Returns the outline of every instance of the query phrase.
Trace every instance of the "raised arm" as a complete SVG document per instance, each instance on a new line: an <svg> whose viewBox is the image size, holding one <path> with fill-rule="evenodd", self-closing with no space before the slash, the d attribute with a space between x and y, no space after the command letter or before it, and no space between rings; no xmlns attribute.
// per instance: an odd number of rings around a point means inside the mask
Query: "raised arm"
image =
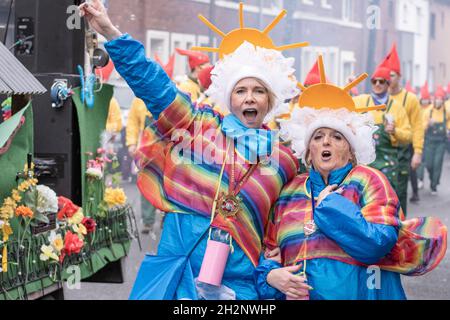
<svg viewBox="0 0 450 320"><path fill-rule="evenodd" d="M108 41L105 46L119 73L126 81L136 96L142 99L151 113L157 119L160 113L166 109L175 99L178 92L175 85L170 79L159 64L154 61L146 58L144 46L127 34L122 34L112 23L106 12L106 10L100 0L93 0L89 3L84 3L79 7L81 16L85 16L87 20L93 29L104 36Z"/></svg>

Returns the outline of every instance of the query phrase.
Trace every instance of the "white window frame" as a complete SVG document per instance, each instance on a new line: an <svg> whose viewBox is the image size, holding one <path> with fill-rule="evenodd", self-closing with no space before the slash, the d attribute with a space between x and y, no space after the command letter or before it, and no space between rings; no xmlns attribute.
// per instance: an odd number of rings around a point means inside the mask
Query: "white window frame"
<svg viewBox="0 0 450 320"><path fill-rule="evenodd" d="M165 31L151 30L147 30L146 35L146 56L153 59L154 58L153 54L154 52L153 48L151 46L151 40L153 39L162 40L163 42L163 53L160 58L164 61L167 61L169 56L169 40L170 36L169 32Z"/></svg>
<svg viewBox="0 0 450 320"><path fill-rule="evenodd" d="M182 49L186 49L190 50L192 48L187 43L191 43L193 47L197 43L195 34L174 33L170 33L170 51L175 53L175 48L177 47ZM189 70L187 57L182 56L178 55L177 59L175 61L175 65L174 76L184 75L188 73ZM179 46L175 46L175 42L179 42L180 44Z"/></svg>
<svg viewBox="0 0 450 320"><path fill-rule="evenodd" d="M355 2L352 0L342 0L342 19L345 21L353 21L354 19L354 6ZM347 16L347 12L349 13Z"/></svg>
<svg viewBox="0 0 450 320"><path fill-rule="evenodd" d="M302 48L301 69L300 81L303 82L310 70L312 68L320 53L323 55L327 78L333 83L336 83L339 75L340 64L339 63L339 47L306 47ZM305 58L308 53L311 55L311 61ZM334 54L334 59L330 59L332 54Z"/></svg>
<svg viewBox="0 0 450 320"><path fill-rule="evenodd" d="M356 75L355 74L355 66L356 62L355 53L354 51L346 51L344 50L340 52L340 85L344 87L347 83L347 79L348 80L345 74L344 73L344 66L346 63L350 63L351 67L351 75L354 76L358 76Z"/></svg>

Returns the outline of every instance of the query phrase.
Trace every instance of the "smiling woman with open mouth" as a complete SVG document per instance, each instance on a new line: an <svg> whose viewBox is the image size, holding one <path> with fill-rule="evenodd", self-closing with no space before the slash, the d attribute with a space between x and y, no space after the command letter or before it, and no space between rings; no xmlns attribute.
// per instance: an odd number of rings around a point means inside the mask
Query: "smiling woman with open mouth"
<svg viewBox="0 0 450 320"><path fill-rule="evenodd" d="M139 167L138 186L143 195L157 208L166 213L157 256L145 258L129 298L136 299L259 299L253 274L262 252L262 243L270 212L284 184L293 179L298 169L298 162L290 150L277 141L264 124L281 104L297 95L298 91L293 69L294 59L284 57L280 51L270 47L258 46L258 39L249 42L240 40L237 47L216 63L211 73L211 84L206 92L210 99L230 114L223 116L208 106L199 106L186 94L178 89L157 63L147 58L144 46L127 34L122 34L111 22L101 1L93 0L80 6L80 11L94 29L108 39L105 46L117 70L139 98L143 100L156 121L144 130L137 154ZM222 264L218 265L217 259L207 260L207 253L219 246L222 250ZM200 141L205 150L214 150L216 161L208 162L204 153L196 147ZM178 151L182 143L197 161L193 162ZM179 132L190 134L181 140L171 139ZM213 283L208 275L216 276ZM278 22L276 18L270 29ZM261 159L270 160L263 164ZM227 255L232 248L233 254ZM243 18L242 4L240 10Z"/></svg>
<svg viewBox="0 0 450 320"><path fill-rule="evenodd" d="M314 300L331 299L343 300L348 299L406 299L399 275L422 275L436 267L444 256L446 249L447 228L437 219L432 217L405 220L397 195L384 174L378 170L367 166L376 158L373 135L377 128L371 115L364 108L358 109L346 90L325 82L324 74L320 85L305 88L300 96L297 108L292 113L291 118L280 123L283 136L290 141L297 156L301 158L309 168L309 173L299 175L284 187L276 204L272 221L267 232L266 246L274 251L278 249L279 255L263 260L256 270L256 277L261 297L268 299ZM379 279L375 284L372 278L375 268ZM320 68L324 70L322 60L320 59ZM375 106L369 108L377 109L385 106Z"/></svg>

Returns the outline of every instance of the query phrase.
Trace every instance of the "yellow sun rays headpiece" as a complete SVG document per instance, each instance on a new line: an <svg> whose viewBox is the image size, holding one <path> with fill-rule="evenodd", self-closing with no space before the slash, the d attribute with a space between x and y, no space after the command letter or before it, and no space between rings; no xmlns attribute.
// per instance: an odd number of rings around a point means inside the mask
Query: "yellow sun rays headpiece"
<svg viewBox="0 0 450 320"><path fill-rule="evenodd" d="M251 43L256 46L263 47L269 49L273 49L281 51L291 49L302 47L309 46L308 42L295 43L281 46L275 46L269 35L270 31L275 27L286 14L287 10L282 10L278 16L262 31L257 29L244 27L243 3L239 3L239 13L240 27L231 31L227 35L223 32L206 18L202 15L197 16L203 23L213 31L223 38L218 48L204 47L195 46L190 49L193 50L219 53L219 59L222 59L225 55L233 53L240 45L246 41Z"/></svg>
<svg viewBox="0 0 450 320"><path fill-rule="evenodd" d="M322 54L318 56L319 63L320 83L307 87L307 88L300 83L298 85L302 92L297 105L299 107L309 107L319 109L323 108L340 109L344 107L353 112L363 113L368 111L386 109L385 105L362 107L363 108L356 107L355 103L349 93L350 90L368 77L368 73L364 73L343 88L327 83Z"/></svg>

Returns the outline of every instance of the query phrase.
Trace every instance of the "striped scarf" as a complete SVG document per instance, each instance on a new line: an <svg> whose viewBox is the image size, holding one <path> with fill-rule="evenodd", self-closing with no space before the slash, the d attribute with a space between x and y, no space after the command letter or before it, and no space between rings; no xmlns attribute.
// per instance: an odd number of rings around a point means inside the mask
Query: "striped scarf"
<svg viewBox="0 0 450 320"><path fill-rule="evenodd" d="M342 183L343 191L342 195L359 206L362 214L368 222L398 227L399 231L397 242L389 254L376 263L382 269L409 275L422 275L434 269L442 259L446 251L447 228L436 218L432 217L423 218L405 219L395 192L384 175L377 170L366 166L356 166L347 176ZM319 230L306 239L303 232L304 216L312 212L311 197L307 187L308 174L297 176L294 180L284 187L275 207L273 219L269 225L267 241L268 246L280 246L283 264L287 266L296 264L306 259L327 258L338 260L353 265L366 266L351 257L332 240Z"/></svg>
<svg viewBox="0 0 450 320"><path fill-rule="evenodd" d="M180 92L172 104L160 114L158 120L145 128L142 135L136 161L140 169L137 184L143 195L157 208L165 212L202 215L210 218L213 202L221 168L225 157L227 141L221 127L223 118L207 106L192 106L189 97ZM212 225L228 231L256 267L261 251L263 238L271 207L276 201L283 186L295 176L299 164L290 151L279 143L275 143L270 158L270 163L260 164L239 192L242 210L236 217L228 218L218 215L214 219ZM236 152L235 171L236 184L249 169L251 164L247 162L243 156ZM220 193L228 193L229 176L231 171L231 163L227 162L220 187Z"/></svg>

